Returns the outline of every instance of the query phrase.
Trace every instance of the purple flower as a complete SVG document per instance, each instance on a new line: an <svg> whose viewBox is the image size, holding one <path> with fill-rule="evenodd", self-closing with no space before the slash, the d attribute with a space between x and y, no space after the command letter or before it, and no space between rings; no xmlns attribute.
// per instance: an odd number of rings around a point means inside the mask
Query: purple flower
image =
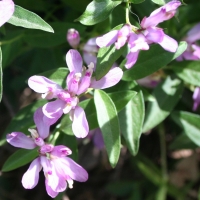
<svg viewBox="0 0 200 200"><path fill-rule="evenodd" d="M74 29L69 29L67 35L67 40L68 42L72 48L77 48L77 47L79 44L80 40L80 36L78 31Z"/></svg>
<svg viewBox="0 0 200 200"><path fill-rule="evenodd" d="M119 30L113 30L106 34L100 37L97 37L96 42L96 43L100 48L103 47L107 47L115 43L115 45L116 49L120 49L123 45L124 46L128 39L131 32L131 26L127 24L126 24Z"/></svg>
<svg viewBox="0 0 200 200"><path fill-rule="evenodd" d="M128 43L128 45L130 49L130 51L126 57L127 61L125 65L125 66L128 70L130 68L136 63L139 53L140 50L148 50L149 48L149 46L144 35L143 34L139 34L131 33L130 36Z"/></svg>
<svg viewBox="0 0 200 200"><path fill-rule="evenodd" d="M91 130L88 135L87 138L92 139L93 142L96 147L101 150L102 149L103 149L105 145L104 144L103 136L101 131L100 128L96 128L96 129Z"/></svg>
<svg viewBox="0 0 200 200"><path fill-rule="evenodd" d="M114 67L101 79L97 82L92 76L94 68L94 64L91 62L87 69L83 67L83 62L81 56L78 51L74 50L69 50L66 56L66 61L70 72L68 76L66 81L67 85L67 89L62 89L59 85L43 76L33 76L29 78L28 83L30 88L39 93L43 93L41 97L48 99L57 98L57 100L49 102L43 106L43 112L47 119L46 123L51 124L55 123L62 115L63 113L65 114L69 113L72 121L72 129L76 137L81 138L85 138L89 131L88 123L85 114L84 110L78 106L79 100L78 96L86 92L88 88L101 89L107 88L112 86L118 83L122 77L123 73L119 67Z"/></svg>
<svg viewBox="0 0 200 200"><path fill-rule="evenodd" d="M1 0L0 3L0 27L9 20L12 16L13 15L15 6L13 1L11 0Z"/></svg>
<svg viewBox="0 0 200 200"><path fill-rule="evenodd" d="M199 23L193 27L187 34L187 35L184 39L188 44L186 51L177 58L177 61L188 60L199 60L200 58L200 46L198 46L195 42L200 39L200 23Z"/></svg>
<svg viewBox="0 0 200 200"><path fill-rule="evenodd" d="M141 23L141 30L145 36L148 42L148 44L154 43L158 43L160 45L166 50L171 52L175 52L176 51L178 47L178 43L172 38L165 34L161 28L156 27L158 24L164 21L171 19L175 14L177 9L181 4L181 2L176 0L174 0L157 9L153 12L151 14L149 17L144 17Z"/></svg>
<svg viewBox="0 0 200 200"><path fill-rule="evenodd" d="M28 169L25 173L22 178L22 184L24 188L28 189L32 189L37 185L39 178L39 173L43 167L45 178L46 192L53 198L57 196L59 192L63 192L67 187L67 181L70 188L74 187L73 186L73 180L81 182L85 182L88 178L88 173L79 165L70 158L66 157L72 153L68 147L62 145L54 146L50 144L45 144L44 140L49 134L49 125L45 124L44 120L45 116L44 117L41 107L34 113L34 121L38 130L30 129L29 130L31 133L32 138L28 137L24 134L20 132L13 132L7 135L7 142L16 147L27 149L33 149L39 146L39 157L33 160Z"/></svg>
<svg viewBox="0 0 200 200"><path fill-rule="evenodd" d="M97 55L99 48L96 43L96 38L93 38L89 39L86 43L83 48L83 59L86 64L89 65L91 62L95 64L93 65L96 65L97 59Z"/></svg>
<svg viewBox="0 0 200 200"><path fill-rule="evenodd" d="M196 111L200 103L200 87L196 87L193 94L193 100L194 102L193 107L193 111Z"/></svg>

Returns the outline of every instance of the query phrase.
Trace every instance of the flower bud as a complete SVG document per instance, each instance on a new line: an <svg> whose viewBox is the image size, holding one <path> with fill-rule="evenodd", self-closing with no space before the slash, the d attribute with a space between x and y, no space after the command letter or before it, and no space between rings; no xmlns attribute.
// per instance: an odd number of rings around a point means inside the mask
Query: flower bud
<svg viewBox="0 0 200 200"><path fill-rule="evenodd" d="M80 40L80 36L78 31L74 29L69 29L67 35L67 40L68 42L72 48L77 48L77 47L79 44Z"/></svg>

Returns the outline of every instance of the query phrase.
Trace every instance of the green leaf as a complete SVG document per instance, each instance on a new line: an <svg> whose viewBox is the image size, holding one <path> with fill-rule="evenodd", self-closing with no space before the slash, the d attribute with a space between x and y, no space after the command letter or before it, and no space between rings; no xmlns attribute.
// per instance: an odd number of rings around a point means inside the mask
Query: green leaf
<svg viewBox="0 0 200 200"><path fill-rule="evenodd" d="M182 62L178 62L171 66L170 68L175 72L177 76L184 80L184 81L193 85L198 86L200 87L200 66L200 61L192 61L194 62L188 61L184 61Z"/></svg>
<svg viewBox="0 0 200 200"><path fill-rule="evenodd" d="M164 0L150 0L156 4L160 5L164 5L169 1Z"/></svg>
<svg viewBox="0 0 200 200"><path fill-rule="evenodd" d="M145 1L146 0L130 0L131 3L135 4L139 4Z"/></svg>
<svg viewBox="0 0 200 200"><path fill-rule="evenodd" d="M98 23L106 19L110 15L112 11L117 5L121 4L121 1L103 0L94 0L87 6L85 12L77 19L74 21L80 21L82 24L87 25L93 25Z"/></svg>
<svg viewBox="0 0 200 200"><path fill-rule="evenodd" d="M126 91L122 91L110 93L108 95L112 100L114 103L117 110L117 112L121 111L125 106L136 94L136 92L135 91L125 90ZM94 99L89 99L87 100L81 101L79 104L84 110L86 114L87 119L89 124L90 130L97 128L98 126L96 110L94 102Z"/></svg>
<svg viewBox="0 0 200 200"><path fill-rule="evenodd" d="M3 138L5 138L6 134L10 133L14 131L17 131L25 133L27 132L28 128L35 126L33 119L33 115L37 108L44 105L46 102L46 100L41 100L27 106L23 108L17 113L8 126L5 131L2 137Z"/></svg>
<svg viewBox="0 0 200 200"><path fill-rule="evenodd" d="M15 5L15 9L14 13L8 22L9 23L16 26L20 26L26 28L34 29L38 29L53 33L54 31L51 26L47 23L40 17L34 13L27 10L19 6Z"/></svg>
<svg viewBox="0 0 200 200"><path fill-rule="evenodd" d="M120 147L121 143L120 138L120 131L119 124L116 107L111 99L104 91L100 90L95 90L94 97L95 107L96 105L97 116L98 122L102 132L106 149L107 151L109 160L112 167L115 167L119 158L120 152Z"/></svg>
<svg viewBox="0 0 200 200"><path fill-rule="evenodd" d="M2 68L2 52L0 47L0 103L2 99L3 86L3 82L2 81L3 77Z"/></svg>
<svg viewBox="0 0 200 200"><path fill-rule="evenodd" d="M144 102L142 91L139 91L137 95L133 97L125 107L119 114L120 127L122 134L124 137L128 148L131 153L131 154L136 155L138 151L139 147L139 140L142 133L142 129L144 118L145 111Z"/></svg>
<svg viewBox="0 0 200 200"><path fill-rule="evenodd" d="M173 112L171 116L174 121L183 129L185 134L197 145L200 146L200 115L195 114L183 111L175 111L177 112Z"/></svg>
<svg viewBox="0 0 200 200"><path fill-rule="evenodd" d="M47 71L40 74L38 75L44 76L57 83L57 84L62 86L65 87L66 79L67 76L69 72L68 68L64 67L63 68L59 68Z"/></svg>
<svg viewBox="0 0 200 200"><path fill-rule="evenodd" d="M169 148L171 150L189 149L196 149L198 146L192 142L186 134L182 133L179 135L170 143Z"/></svg>
<svg viewBox="0 0 200 200"><path fill-rule="evenodd" d="M149 51L142 51L140 52L138 60L134 66L129 70L125 71L122 79L126 81L130 81L139 79L147 76L151 74L156 71L165 66L170 62L179 56L185 51L187 47L187 43L185 42L180 42L179 46L176 52L174 53L169 52L164 50L163 48L156 44L151 46Z"/></svg>
<svg viewBox="0 0 200 200"><path fill-rule="evenodd" d="M147 110L145 118L145 120L143 128L143 132L145 132L153 128L165 119L171 112L179 100L183 91L183 85L180 79L172 79L170 76L166 79L161 83L156 88L153 92L153 96L155 97L155 101L151 102L148 103Z"/></svg>
<svg viewBox="0 0 200 200"><path fill-rule="evenodd" d="M126 46L124 46L118 50L116 49L114 45L113 45L109 47L105 47L101 48L100 49L98 52L97 59L97 63L95 73L96 80L98 80L100 79L107 74L113 65L116 60L122 55L126 48Z"/></svg>
<svg viewBox="0 0 200 200"><path fill-rule="evenodd" d="M38 156L38 149L36 148L32 150L22 149L17 150L15 153L10 156L4 164L2 168L2 171L5 172L13 170L18 168L30 162Z"/></svg>
<svg viewBox="0 0 200 200"><path fill-rule="evenodd" d="M113 101L116 107L117 111L118 112L122 110L125 106L137 93L136 91L126 90L122 91L116 92L111 93L108 93L109 96Z"/></svg>
<svg viewBox="0 0 200 200"><path fill-rule="evenodd" d="M79 104L84 110L86 114L86 118L87 118L90 130L94 129L98 127L98 123L97 118L96 110L94 102L94 99L87 99L89 100L81 101Z"/></svg>

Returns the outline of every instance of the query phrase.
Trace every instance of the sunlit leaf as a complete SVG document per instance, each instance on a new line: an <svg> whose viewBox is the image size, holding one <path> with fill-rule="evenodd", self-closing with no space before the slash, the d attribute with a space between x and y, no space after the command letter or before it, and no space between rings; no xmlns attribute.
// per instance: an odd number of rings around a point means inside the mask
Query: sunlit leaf
<svg viewBox="0 0 200 200"><path fill-rule="evenodd" d="M132 153L130 154L136 155L138 151L139 147L139 140L142 133L142 129L144 118L144 108L144 101L142 91L139 91L137 95L133 97L121 112L119 113L120 127L122 134L124 137L129 150Z"/></svg>
<svg viewBox="0 0 200 200"><path fill-rule="evenodd" d="M182 128L184 132L196 145L200 146L200 115L195 114L183 111L175 111L177 112L173 112L172 115L171 114L173 120Z"/></svg>
<svg viewBox="0 0 200 200"><path fill-rule="evenodd" d="M165 66L173 60L179 56L185 51L187 47L187 43L185 42L180 42L179 46L176 52L174 53L169 52L163 49L163 48L156 44L151 46L149 50L147 51L142 51L140 52L138 60L134 66L130 69L125 71L122 79L128 81L136 80L147 76L151 74L156 71Z"/></svg>
<svg viewBox="0 0 200 200"><path fill-rule="evenodd" d="M93 0L87 7L85 11L76 21L80 21L82 24L87 25L93 25L98 23L106 19L111 13L114 8L121 3L121 1L103 0Z"/></svg>
<svg viewBox="0 0 200 200"><path fill-rule="evenodd" d="M105 47L101 48L100 49L98 52L97 59L96 72L95 70L96 80L102 79L101 78L106 75L113 65L118 58L122 55L126 48L126 46L124 46L118 50L116 49L114 45L113 45L109 47Z"/></svg>
<svg viewBox="0 0 200 200"><path fill-rule="evenodd" d="M169 76L165 81L159 84L155 89L153 93L154 98L155 96L155 101L151 102L148 103L143 129L143 133L153 128L165 119L171 112L179 100L181 96L183 89L183 85L180 79L173 79Z"/></svg>
<svg viewBox="0 0 200 200"><path fill-rule="evenodd" d="M105 145L108 155L109 160L112 167L115 167L119 158L121 141L120 143L120 131L119 124L116 107L111 99L104 91L100 90L95 90L94 97L95 104L97 113L97 117L100 129L101 129L103 136Z"/></svg>
<svg viewBox="0 0 200 200"><path fill-rule="evenodd" d="M51 26L47 23L40 17L34 13L23 8L19 6L15 5L15 9L14 13L8 22L9 23L16 26L20 26L26 28L34 29L38 29L53 33L54 31Z"/></svg>
<svg viewBox="0 0 200 200"><path fill-rule="evenodd" d="M184 80L184 81L193 85L198 86L200 87L200 62L198 61L185 61L181 62L178 62L171 66L170 69L171 69L175 72L177 76Z"/></svg>

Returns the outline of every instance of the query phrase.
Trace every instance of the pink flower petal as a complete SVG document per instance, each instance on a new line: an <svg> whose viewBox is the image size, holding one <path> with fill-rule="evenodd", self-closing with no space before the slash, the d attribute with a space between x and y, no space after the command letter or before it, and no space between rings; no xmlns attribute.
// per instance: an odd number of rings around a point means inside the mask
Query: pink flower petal
<svg viewBox="0 0 200 200"><path fill-rule="evenodd" d="M193 27L187 34L186 42L187 40L187 42L192 43L198 40L200 40L200 23L199 23Z"/></svg>
<svg viewBox="0 0 200 200"><path fill-rule="evenodd" d="M13 1L11 0L1 0L0 3L0 27L9 20L12 16L14 12L15 6Z"/></svg>
<svg viewBox="0 0 200 200"><path fill-rule="evenodd" d="M47 184L50 188L51 187L52 190L56 192L62 192L66 190L67 186L67 184L63 176L59 175L56 171L54 166L54 162L52 162L52 169L51 167L52 172L50 175L50 172L47 176Z"/></svg>
<svg viewBox="0 0 200 200"><path fill-rule="evenodd" d="M175 14L177 9L181 4L181 2L176 0L175 0L168 2L168 3L152 12L150 16L147 19L146 17L142 20L141 24L142 28L147 28L151 26L155 26L160 23L167 20L171 19Z"/></svg>
<svg viewBox="0 0 200 200"><path fill-rule="evenodd" d="M89 128L87 120L83 108L82 108L78 106L76 106L74 110L73 120L72 125L72 129L75 136L79 138L83 138L86 137L89 131Z"/></svg>
<svg viewBox="0 0 200 200"><path fill-rule="evenodd" d="M120 49L123 45L124 46L128 38L131 31L131 29L130 25L126 25L124 26L118 31L118 35L117 38L118 36L116 43L115 41L115 45L116 49Z"/></svg>
<svg viewBox="0 0 200 200"><path fill-rule="evenodd" d="M25 173L22 178L22 184L25 189L30 189L34 188L37 184L39 179L39 173L41 169L40 158L35 158L37 159L33 160L27 171Z"/></svg>
<svg viewBox="0 0 200 200"><path fill-rule="evenodd" d="M59 145L55 146L51 152L51 155L53 155L57 157L64 157L68 155L72 154L72 151L67 147L63 145Z"/></svg>
<svg viewBox="0 0 200 200"><path fill-rule="evenodd" d="M35 91L36 92L41 93L45 93L50 92L49 98L46 99L51 99L56 97L58 91L63 89L61 87L61 86L47 78L43 76L35 76L37 75L33 76L28 79L28 83L29 87Z"/></svg>
<svg viewBox="0 0 200 200"><path fill-rule="evenodd" d="M50 125L54 124L62 115L63 113L63 109L65 105L65 102L59 99L56 100L51 102L50 102L44 105L42 109L44 114L47 118L44 118L44 122Z"/></svg>
<svg viewBox="0 0 200 200"><path fill-rule="evenodd" d="M82 72L82 68L83 64L82 58L80 54L77 50L72 50L72 49L68 51L66 55L66 62L70 72L80 73Z"/></svg>
<svg viewBox="0 0 200 200"><path fill-rule="evenodd" d="M34 121L38 130L38 132L40 136L40 137L44 139L48 137L49 133L49 131L50 125L48 125L45 123L44 122L43 118L46 117L43 113L42 108L41 106L40 108L38 108L34 114Z"/></svg>
<svg viewBox="0 0 200 200"><path fill-rule="evenodd" d="M20 132L12 132L11 134L7 134L6 138L7 142L13 146L26 149L34 149L36 146L35 142L30 138L28 137L24 134Z"/></svg>
<svg viewBox="0 0 200 200"><path fill-rule="evenodd" d="M132 67L134 67L132 66L136 63L139 53L139 51L135 52L129 52L129 53L126 57L127 61L125 65L126 68L129 69Z"/></svg>
<svg viewBox="0 0 200 200"><path fill-rule="evenodd" d="M155 27L151 28L153 27L148 28L145 32L146 32L146 39L151 42L157 43L162 41L164 36L164 33L162 29Z"/></svg>
<svg viewBox="0 0 200 200"><path fill-rule="evenodd" d="M157 43L159 44L167 51L172 52L176 52L177 48L178 48L178 44L177 41L167 35L164 34L163 40L160 42Z"/></svg>
<svg viewBox="0 0 200 200"><path fill-rule="evenodd" d="M93 63L96 65L97 60L97 56L92 53L87 52L83 52L83 58L84 62L88 65L92 62Z"/></svg>
<svg viewBox="0 0 200 200"><path fill-rule="evenodd" d="M123 71L118 67L115 67L111 69L104 77L97 81L94 79L92 79L90 86L90 88L98 89L102 89L111 87L117 84L121 79L123 75Z"/></svg>
<svg viewBox="0 0 200 200"><path fill-rule="evenodd" d="M84 182L87 181L88 177L88 175L87 171L71 159L72 158L66 157L64 157L59 160L62 162L59 162L63 164L59 166L64 169L64 171L66 176L70 176L72 179L80 182Z"/></svg>
<svg viewBox="0 0 200 200"><path fill-rule="evenodd" d="M105 47L107 47L111 45L116 42L116 41L118 37L118 30L114 30L112 31L111 31L104 35L100 37L97 37L96 42L96 43L100 48Z"/></svg>
<svg viewBox="0 0 200 200"><path fill-rule="evenodd" d="M53 198L54 198L60 193L58 192L53 191L51 187L48 185L48 181L46 180L45 179L45 183L47 194Z"/></svg>

